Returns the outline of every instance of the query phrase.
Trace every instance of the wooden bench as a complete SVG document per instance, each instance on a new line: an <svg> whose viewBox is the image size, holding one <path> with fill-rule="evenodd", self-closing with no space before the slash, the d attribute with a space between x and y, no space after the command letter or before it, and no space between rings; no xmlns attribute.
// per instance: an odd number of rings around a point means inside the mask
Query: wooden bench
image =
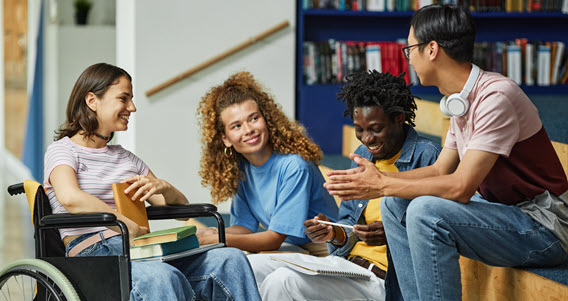
<svg viewBox="0 0 568 301"><path fill-rule="evenodd" d="M551 268L534 268L528 269L493 267L471 259L461 257L460 262L462 278L463 300L501 301L506 300L526 301L531 300L568 300L568 265ZM443 144L449 125L449 119L440 112L438 103L417 99L416 130L421 133L440 137ZM358 147L361 143L355 136L353 127L346 125L343 129L343 138L342 155L346 157ZM553 142L554 147L560 159L565 172L568 177L568 144ZM319 166L323 173L332 169L325 166ZM340 200L335 198L339 205Z"/></svg>

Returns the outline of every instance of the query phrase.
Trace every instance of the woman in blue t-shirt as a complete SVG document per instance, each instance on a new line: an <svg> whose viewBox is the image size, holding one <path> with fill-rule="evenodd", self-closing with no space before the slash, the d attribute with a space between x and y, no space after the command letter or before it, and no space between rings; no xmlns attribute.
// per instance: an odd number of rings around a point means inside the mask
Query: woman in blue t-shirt
<svg viewBox="0 0 568 301"><path fill-rule="evenodd" d="M200 174L203 185L211 187L211 192L214 203L223 202L232 197L230 226L226 230L227 245L247 251L255 252L279 249L284 241L294 245L303 245L311 242L304 232L304 221L321 213L335 220L338 210L336 202L323 187L324 179L316 164L322 157L322 152L318 146L307 138L301 125L288 119L270 95L265 92L249 72L241 72L233 75L222 84L211 89L201 100L198 110L199 121L202 129L202 153ZM213 243L217 241L217 234L206 230L197 233L201 244ZM267 230L259 232L260 225Z"/></svg>

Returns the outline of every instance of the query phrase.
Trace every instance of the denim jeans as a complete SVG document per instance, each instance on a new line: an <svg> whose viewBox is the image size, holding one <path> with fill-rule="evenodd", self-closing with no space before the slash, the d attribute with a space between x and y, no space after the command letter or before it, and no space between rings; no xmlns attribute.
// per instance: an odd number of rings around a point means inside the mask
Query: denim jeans
<svg viewBox="0 0 568 301"><path fill-rule="evenodd" d="M553 266L564 262L568 257L555 235L524 213L518 207L485 201L478 193L466 204L431 196L424 196L411 200L389 197L382 198L381 211L386 235L400 287L405 300L461 300L461 278L459 262L460 255L494 266L515 267L538 266Z"/></svg>
<svg viewBox="0 0 568 301"><path fill-rule="evenodd" d="M131 274L132 278L132 289L130 293L130 301L153 300L260 300L259 294L251 267L243 252L233 248L216 248L200 254L174 260L167 263L163 263L158 261L132 262ZM122 254L122 240L120 236L115 236L96 243L82 251L76 256L105 256ZM87 234L77 238L67 245L67 252L75 245L92 235Z"/></svg>

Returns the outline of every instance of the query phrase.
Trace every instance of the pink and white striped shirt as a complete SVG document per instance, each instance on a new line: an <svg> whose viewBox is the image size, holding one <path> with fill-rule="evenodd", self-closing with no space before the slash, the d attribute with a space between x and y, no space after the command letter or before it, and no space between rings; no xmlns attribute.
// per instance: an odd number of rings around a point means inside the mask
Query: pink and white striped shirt
<svg viewBox="0 0 568 301"><path fill-rule="evenodd" d="M44 187L54 214L69 213L58 201L49 178L52 171L58 166L67 165L75 170L79 186L82 190L100 199L111 207L116 209L111 185L133 175L146 175L150 172L148 166L139 158L119 145L108 145L102 148L89 148L78 145L71 141L67 136L48 145L44 160ZM95 227L93 228L77 228L59 229L62 239L67 236L74 235L80 235L105 230L107 227Z"/></svg>

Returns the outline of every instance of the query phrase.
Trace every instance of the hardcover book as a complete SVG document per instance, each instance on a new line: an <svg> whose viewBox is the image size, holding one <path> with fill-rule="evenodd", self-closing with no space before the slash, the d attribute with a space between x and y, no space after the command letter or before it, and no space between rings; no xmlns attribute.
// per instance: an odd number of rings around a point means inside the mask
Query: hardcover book
<svg viewBox="0 0 568 301"><path fill-rule="evenodd" d="M170 242L153 244L140 246L135 246L130 248L130 255L131 259L149 258L168 255L177 253L192 249L199 247L199 243L196 235L191 235L184 238L174 241Z"/></svg>
<svg viewBox="0 0 568 301"><path fill-rule="evenodd" d="M116 210L120 213L136 223L140 226L149 228L149 226L145 203L140 201L139 198L133 201L132 198L135 192L133 189L128 195L123 192L131 184L125 183L116 183L112 184L112 188L115 201Z"/></svg>
<svg viewBox="0 0 568 301"><path fill-rule="evenodd" d="M137 237L133 239L133 246L140 246L156 244L176 241L194 234L196 233L196 226L192 225L178 227L156 231Z"/></svg>

